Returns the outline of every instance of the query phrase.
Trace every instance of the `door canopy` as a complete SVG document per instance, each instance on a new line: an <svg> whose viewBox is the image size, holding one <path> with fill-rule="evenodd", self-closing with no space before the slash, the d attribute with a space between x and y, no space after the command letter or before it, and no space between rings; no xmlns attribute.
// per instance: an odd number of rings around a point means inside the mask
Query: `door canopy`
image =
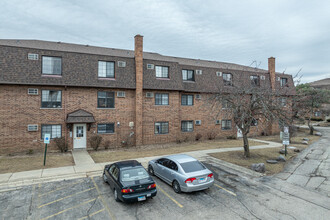
<svg viewBox="0 0 330 220"><path fill-rule="evenodd" d="M70 124L75 123L95 123L95 118L94 120L93 114L81 109L77 110L68 114L67 117L66 123Z"/></svg>

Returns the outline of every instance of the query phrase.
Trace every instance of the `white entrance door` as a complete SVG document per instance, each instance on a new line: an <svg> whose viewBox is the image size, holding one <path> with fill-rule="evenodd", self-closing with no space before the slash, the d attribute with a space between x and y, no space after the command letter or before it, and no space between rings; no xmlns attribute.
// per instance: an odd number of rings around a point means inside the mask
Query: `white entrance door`
<svg viewBox="0 0 330 220"><path fill-rule="evenodd" d="M73 129L73 148L86 148L86 124L74 124Z"/></svg>
<svg viewBox="0 0 330 220"><path fill-rule="evenodd" d="M239 138L243 137L242 132L236 125L237 129L237 138Z"/></svg>

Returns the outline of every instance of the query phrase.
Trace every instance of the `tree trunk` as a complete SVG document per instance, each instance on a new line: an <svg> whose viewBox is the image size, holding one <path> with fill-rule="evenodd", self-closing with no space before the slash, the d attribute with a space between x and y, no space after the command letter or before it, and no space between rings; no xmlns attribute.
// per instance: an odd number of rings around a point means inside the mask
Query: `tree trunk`
<svg viewBox="0 0 330 220"><path fill-rule="evenodd" d="M250 157L249 145L248 140L247 134L243 133L244 150L244 156L248 158Z"/></svg>
<svg viewBox="0 0 330 220"><path fill-rule="evenodd" d="M310 131L310 135L313 135L314 129L313 125L311 123L311 118L309 118L308 122L308 126Z"/></svg>

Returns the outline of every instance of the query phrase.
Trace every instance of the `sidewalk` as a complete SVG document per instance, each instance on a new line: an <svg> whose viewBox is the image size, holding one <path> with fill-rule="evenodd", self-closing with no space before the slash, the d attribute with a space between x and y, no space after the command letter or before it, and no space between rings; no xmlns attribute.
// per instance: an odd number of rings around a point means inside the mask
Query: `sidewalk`
<svg viewBox="0 0 330 220"><path fill-rule="evenodd" d="M13 173L0 174L0 192L5 189L10 188L14 189L25 185L64 180L86 177L91 176L101 176L105 165L111 163L116 162L114 161L103 163L95 163L89 155L85 150L78 151L74 150L72 154L74 158L75 164L74 166L68 166L64 167L43 169L28 171ZM204 161L211 158L208 154L213 153L223 152L234 151L242 150L242 147L236 147L232 148L210 149L206 150L185 152L185 153L199 160ZM242 171L249 175L259 176L261 175L247 169L223 161L221 164L229 169L238 170ZM280 147L283 145L278 143L253 139L249 139L260 142L267 144L267 145L252 146L250 149L256 149L269 148ZM147 167L147 163L151 160L162 156L154 156L152 157L136 158L143 166Z"/></svg>

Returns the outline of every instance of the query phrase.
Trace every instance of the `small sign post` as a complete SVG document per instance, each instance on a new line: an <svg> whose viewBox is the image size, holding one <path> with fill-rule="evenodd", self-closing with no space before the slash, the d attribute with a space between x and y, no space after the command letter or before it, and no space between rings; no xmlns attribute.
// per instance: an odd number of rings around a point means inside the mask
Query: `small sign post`
<svg viewBox="0 0 330 220"><path fill-rule="evenodd" d="M44 167L46 163L46 158L47 148L47 144L51 143L50 142L50 134L45 134L44 137L45 148L44 157Z"/></svg>
<svg viewBox="0 0 330 220"><path fill-rule="evenodd" d="M290 143L289 142L289 136L290 138L289 133L289 129L288 127L284 127L284 130L282 138L283 144L285 147L285 156L287 156L287 147Z"/></svg>

